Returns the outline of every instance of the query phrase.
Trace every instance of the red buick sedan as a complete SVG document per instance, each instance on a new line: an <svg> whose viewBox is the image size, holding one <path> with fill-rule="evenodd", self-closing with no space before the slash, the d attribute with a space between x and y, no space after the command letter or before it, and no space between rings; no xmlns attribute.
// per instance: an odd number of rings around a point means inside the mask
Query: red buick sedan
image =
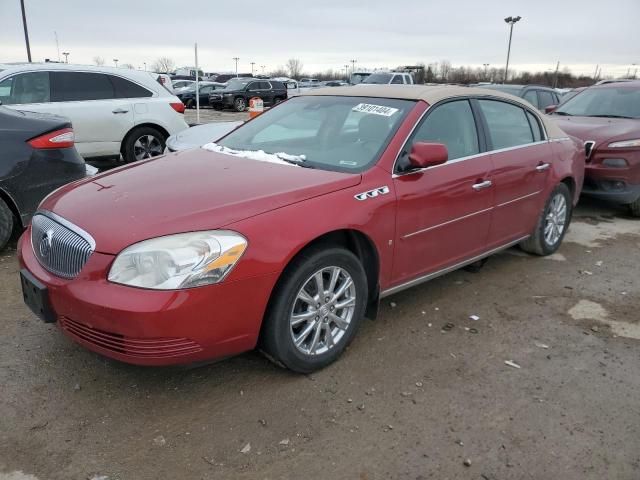
<svg viewBox="0 0 640 480"><path fill-rule="evenodd" d="M103 355L134 364L159 365L201 361L233 355L259 346L272 359L293 370L306 373L325 366L337 358L353 338L364 316L375 317L379 299L474 262L514 245L541 256L556 252L566 231L583 183L584 149L522 100L495 91L454 87L335 87L290 99L205 147L130 165L59 189L43 202L19 245L24 301L46 322L55 322L71 339Z"/></svg>

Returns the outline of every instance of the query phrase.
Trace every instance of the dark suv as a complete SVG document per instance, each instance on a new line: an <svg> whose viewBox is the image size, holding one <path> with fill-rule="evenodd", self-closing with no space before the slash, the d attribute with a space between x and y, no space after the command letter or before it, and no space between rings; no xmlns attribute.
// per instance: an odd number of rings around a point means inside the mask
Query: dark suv
<svg viewBox="0 0 640 480"><path fill-rule="evenodd" d="M501 84L489 84L487 85L477 85L478 87L496 90L522 98L526 100L538 109L544 112L546 107L560 104L560 96L553 88L536 85L523 85Z"/></svg>
<svg viewBox="0 0 640 480"><path fill-rule="evenodd" d="M270 80L261 80L250 78L235 78L229 81L225 89L212 92L209 98L209 105L216 109L233 108L240 113L245 110L249 104L249 100L255 96L261 98L266 106L274 105L287 98L287 90L284 84L281 82Z"/></svg>

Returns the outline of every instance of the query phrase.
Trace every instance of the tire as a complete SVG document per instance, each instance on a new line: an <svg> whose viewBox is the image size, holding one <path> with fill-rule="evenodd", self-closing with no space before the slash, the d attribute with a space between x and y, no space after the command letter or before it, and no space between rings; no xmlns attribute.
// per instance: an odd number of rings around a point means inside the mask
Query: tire
<svg viewBox="0 0 640 480"><path fill-rule="evenodd" d="M128 134L123 143L122 153L125 163L130 163L164 154L166 136L155 128L151 127L139 127L134 129ZM149 143L145 143L145 139L153 138L153 140L148 140Z"/></svg>
<svg viewBox="0 0 640 480"><path fill-rule="evenodd" d="M629 204L630 212L633 217L640 217L640 198L637 198L634 203Z"/></svg>
<svg viewBox="0 0 640 480"><path fill-rule="evenodd" d="M14 220L13 213L4 201L0 198L0 251L2 251L6 246L11 237L13 231L14 225Z"/></svg>
<svg viewBox="0 0 640 480"><path fill-rule="evenodd" d="M247 104L246 100L242 97L237 97L234 101L234 106L235 110L239 112L243 112L246 110Z"/></svg>
<svg viewBox="0 0 640 480"><path fill-rule="evenodd" d="M312 248L298 256L286 269L272 296L262 329L260 343L265 355L276 363L299 373L309 373L325 367L337 359L353 339L364 316L367 303L367 280L364 269L356 256L343 248L324 245ZM316 275L322 271L323 290L338 293L338 297L325 296L318 301ZM300 299L302 288L307 295L315 304L308 303ZM294 312L300 317L296 326L292 324ZM343 292L339 292L350 279L352 284ZM334 271L336 279L332 290L331 283ZM298 347L294 342L294 337L301 342ZM340 319L340 328L335 320ZM341 304L349 306L335 308Z"/></svg>
<svg viewBox="0 0 640 480"><path fill-rule="evenodd" d="M531 236L520 244L521 249L526 252L542 256L551 255L557 251L568 229L571 219L573 206L571 194L568 187L563 183L559 183L551 193L539 218L534 231ZM564 204L564 219L561 218L562 213L562 204ZM553 218L549 217L553 214Z"/></svg>
<svg viewBox="0 0 640 480"><path fill-rule="evenodd" d="M279 97L275 97L273 103L274 106L278 104L283 101L283 98Z"/></svg>

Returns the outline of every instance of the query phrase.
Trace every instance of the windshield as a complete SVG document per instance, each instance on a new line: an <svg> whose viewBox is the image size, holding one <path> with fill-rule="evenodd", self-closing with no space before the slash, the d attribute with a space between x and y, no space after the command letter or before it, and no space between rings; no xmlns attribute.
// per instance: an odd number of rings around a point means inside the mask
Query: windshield
<svg viewBox="0 0 640 480"><path fill-rule="evenodd" d="M640 88L636 87L612 87L608 86L603 88L589 88L569 100L556 110L555 114L565 115L586 116L605 117L640 118Z"/></svg>
<svg viewBox="0 0 640 480"><path fill-rule="evenodd" d="M389 73L373 73L366 78L360 83L367 84L386 84L390 83L391 79L392 79L393 75Z"/></svg>
<svg viewBox="0 0 640 480"><path fill-rule="evenodd" d="M232 132L217 143L222 147L242 152L259 152L275 155L280 159L306 167L347 172L361 172L375 163L404 118L414 105L415 101L364 97L320 96L303 96L294 98L264 113Z"/></svg>
<svg viewBox="0 0 640 480"><path fill-rule="evenodd" d="M240 90L244 89L249 82L253 80L254 79L247 80L245 79L236 78L229 80L226 87L225 86L225 90Z"/></svg>

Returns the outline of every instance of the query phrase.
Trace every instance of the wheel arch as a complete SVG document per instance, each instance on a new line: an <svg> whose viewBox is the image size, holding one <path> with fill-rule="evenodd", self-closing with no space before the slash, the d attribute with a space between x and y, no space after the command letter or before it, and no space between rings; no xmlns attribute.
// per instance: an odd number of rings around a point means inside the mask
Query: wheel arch
<svg viewBox="0 0 640 480"><path fill-rule="evenodd" d="M574 207L578 200L577 184L575 180L572 176L567 176L563 178L562 177L561 183L565 184L568 188L570 192L574 205Z"/></svg>
<svg viewBox="0 0 640 480"><path fill-rule="evenodd" d="M17 224L20 228L24 228L24 224L22 220L22 216L20 215L20 211L14 199L10 196L8 192L2 188L0 188L0 199L4 201L4 202L8 207L12 213Z"/></svg>
<svg viewBox="0 0 640 480"><path fill-rule="evenodd" d="M288 271L293 261L310 248L322 245L343 247L355 255L361 261L367 278L368 288L368 303L365 315L373 320L377 315L379 300L379 282L380 262L378 250L372 239L362 231L350 228L345 228L327 232L312 239L299 247L287 260L285 267L277 280L270 297L266 311L268 312L272 301Z"/></svg>

